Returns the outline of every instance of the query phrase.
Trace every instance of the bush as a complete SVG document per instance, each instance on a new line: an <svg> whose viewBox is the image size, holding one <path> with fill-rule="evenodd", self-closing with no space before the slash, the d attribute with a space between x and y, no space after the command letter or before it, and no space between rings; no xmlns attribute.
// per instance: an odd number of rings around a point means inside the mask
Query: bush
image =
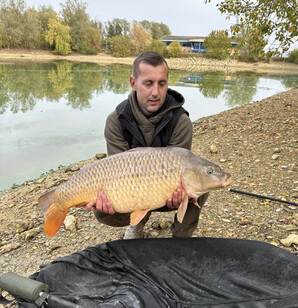
<svg viewBox="0 0 298 308"><path fill-rule="evenodd" d="M119 35L112 38L111 39L111 46L112 54L117 57L126 57L132 54L132 46L130 38L129 39L128 35Z"/></svg>
<svg viewBox="0 0 298 308"><path fill-rule="evenodd" d="M206 38L204 42L204 46L206 50L206 55L209 57L217 59L226 59L228 56L230 52L231 44L231 40L228 36L228 33L225 31L212 31Z"/></svg>
<svg viewBox="0 0 298 308"><path fill-rule="evenodd" d="M182 48L179 42L177 41L172 41L174 42L170 43L168 50L168 55L171 57L181 57L182 53Z"/></svg>
<svg viewBox="0 0 298 308"><path fill-rule="evenodd" d="M154 40L150 45L148 48L148 50L151 50L156 52L163 56L165 56L166 52L166 44L162 41L158 40Z"/></svg>
<svg viewBox="0 0 298 308"><path fill-rule="evenodd" d="M298 49L295 49L289 53L288 61L291 63L293 63L298 64Z"/></svg>

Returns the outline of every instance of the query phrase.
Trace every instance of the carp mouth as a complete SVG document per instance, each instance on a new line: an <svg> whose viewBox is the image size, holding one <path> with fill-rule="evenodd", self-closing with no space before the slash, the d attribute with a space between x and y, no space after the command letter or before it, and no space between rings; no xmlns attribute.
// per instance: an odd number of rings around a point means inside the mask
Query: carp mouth
<svg viewBox="0 0 298 308"><path fill-rule="evenodd" d="M227 188L227 186L228 186L232 183L232 179L230 175L228 175L224 180L222 184L222 187Z"/></svg>

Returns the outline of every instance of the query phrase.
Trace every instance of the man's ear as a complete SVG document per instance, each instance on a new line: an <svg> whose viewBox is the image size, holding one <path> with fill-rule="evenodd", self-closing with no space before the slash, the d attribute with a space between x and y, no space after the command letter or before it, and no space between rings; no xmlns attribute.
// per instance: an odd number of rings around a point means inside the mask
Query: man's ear
<svg viewBox="0 0 298 308"><path fill-rule="evenodd" d="M135 85L135 78L132 76L130 76L130 83L133 90L136 90Z"/></svg>

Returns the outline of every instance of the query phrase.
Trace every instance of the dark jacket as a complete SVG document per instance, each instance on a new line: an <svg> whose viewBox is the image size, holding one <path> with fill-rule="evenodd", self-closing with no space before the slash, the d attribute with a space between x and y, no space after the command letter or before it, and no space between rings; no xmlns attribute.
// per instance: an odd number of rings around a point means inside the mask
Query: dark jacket
<svg viewBox="0 0 298 308"><path fill-rule="evenodd" d="M177 94L172 90L170 90L170 94L168 93L165 101L162 107L158 111L157 113L152 115L152 117L158 115L156 114L165 113L161 119L157 124L155 128L153 143L149 146L156 147L164 147L168 145L172 135L174 129L180 116L185 112L188 116L188 112L182 107L182 103L178 101L173 94ZM126 99L116 107L116 111L125 140L129 143L129 148L142 147L146 146L146 141L145 143L144 137L135 119L131 108L129 99Z"/></svg>
<svg viewBox="0 0 298 308"><path fill-rule="evenodd" d="M182 95L176 91L168 89L166 99L163 105L156 113L152 114L150 118L146 118L138 106L135 90L131 92L126 100L119 104L113 112L107 118L104 132L107 145L107 149L108 155L112 155L140 146L151 146L155 147L162 146L176 146L190 149L192 142L192 135L193 131L192 124L187 111L181 106L185 103Z"/></svg>

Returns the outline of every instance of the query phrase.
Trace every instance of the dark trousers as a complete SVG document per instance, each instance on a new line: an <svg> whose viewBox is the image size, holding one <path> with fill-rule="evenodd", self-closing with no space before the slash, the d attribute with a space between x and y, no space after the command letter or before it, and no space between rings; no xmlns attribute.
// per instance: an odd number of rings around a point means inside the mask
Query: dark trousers
<svg viewBox="0 0 298 308"><path fill-rule="evenodd" d="M199 207L192 203L188 203L188 207L183 220L180 224L177 219L177 214L175 214L175 218L172 227L172 233L173 237L191 237L197 227L201 210L206 201L208 197L209 193L206 193L198 198ZM94 212L95 216L99 222L107 225L117 227L122 227L130 225L130 213L116 213L112 215L108 214L95 210ZM166 206L165 206L154 211L161 212L174 211ZM150 216L151 212L148 213L139 224L145 224L148 220Z"/></svg>

